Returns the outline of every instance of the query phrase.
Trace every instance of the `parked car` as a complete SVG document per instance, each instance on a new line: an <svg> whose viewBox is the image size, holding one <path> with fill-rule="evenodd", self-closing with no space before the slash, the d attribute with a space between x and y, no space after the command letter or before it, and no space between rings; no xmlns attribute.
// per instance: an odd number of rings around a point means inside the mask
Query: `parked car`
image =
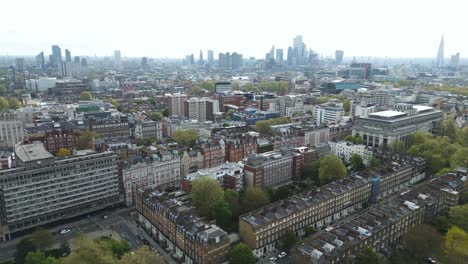
<svg viewBox="0 0 468 264"><path fill-rule="evenodd" d="M278 258L282 258L286 256L287 254L285 252L281 252L278 256Z"/></svg>
<svg viewBox="0 0 468 264"><path fill-rule="evenodd" d="M61 229L59 232L59 234L65 234L71 231L70 229L64 228L65 229Z"/></svg>

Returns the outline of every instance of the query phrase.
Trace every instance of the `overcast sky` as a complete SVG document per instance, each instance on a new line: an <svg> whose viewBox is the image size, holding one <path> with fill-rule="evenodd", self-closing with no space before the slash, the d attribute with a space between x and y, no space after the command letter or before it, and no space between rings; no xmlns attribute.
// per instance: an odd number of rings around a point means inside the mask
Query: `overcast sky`
<svg viewBox="0 0 468 264"><path fill-rule="evenodd" d="M412 58L436 56L441 36L445 35L445 58L459 51L462 56L468 55L467 17L468 13L466 0L289 0L281 1L241 0L70 0L0 0L0 55L34 55L42 51L47 55L51 53L51 44L57 44L71 51L73 55L90 55L107 56L112 55L114 50L121 50L123 57L138 57L142 56L180 58L193 52L198 59L199 50L203 49L206 59L206 49L212 49L216 54L227 51L243 53L244 57L262 57L273 46L287 50L296 35L302 35L307 46L323 56L331 56L337 48L345 51L345 57L357 56L402 57Z"/></svg>

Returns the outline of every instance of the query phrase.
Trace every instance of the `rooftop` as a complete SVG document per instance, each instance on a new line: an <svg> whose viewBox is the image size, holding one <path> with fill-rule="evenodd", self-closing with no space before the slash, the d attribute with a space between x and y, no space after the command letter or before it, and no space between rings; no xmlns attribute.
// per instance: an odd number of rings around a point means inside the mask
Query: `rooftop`
<svg viewBox="0 0 468 264"><path fill-rule="evenodd" d="M22 161L23 162L27 162L53 158L54 156L46 150L43 144L39 142L34 142L36 143L30 144L20 145L16 147L15 146L15 151L16 157Z"/></svg>
<svg viewBox="0 0 468 264"><path fill-rule="evenodd" d="M397 111L391 110L387 110L385 111L375 112L368 115L373 116L384 117L386 118L402 116L406 115L406 113L404 112Z"/></svg>

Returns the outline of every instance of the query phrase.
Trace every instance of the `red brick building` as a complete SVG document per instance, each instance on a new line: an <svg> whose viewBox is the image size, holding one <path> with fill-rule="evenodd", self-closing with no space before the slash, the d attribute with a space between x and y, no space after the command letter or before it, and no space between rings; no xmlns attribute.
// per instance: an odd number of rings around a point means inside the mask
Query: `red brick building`
<svg viewBox="0 0 468 264"><path fill-rule="evenodd" d="M226 160L226 156L224 142L221 143L221 144L213 142L209 142L204 144L200 146L200 151L203 156L203 167L206 168L210 168L219 166L225 162Z"/></svg>
<svg viewBox="0 0 468 264"><path fill-rule="evenodd" d="M29 138L27 141L30 142L37 141L41 141L47 151L54 155L62 148L68 149L71 151L75 150L77 147L79 134L72 131L62 130L54 130L47 132L41 136Z"/></svg>
<svg viewBox="0 0 468 264"><path fill-rule="evenodd" d="M257 145L256 138L249 135L246 135L233 138L229 138L225 140L226 146L225 148L226 152L226 160L230 162L238 162L246 158L250 155L257 153Z"/></svg>

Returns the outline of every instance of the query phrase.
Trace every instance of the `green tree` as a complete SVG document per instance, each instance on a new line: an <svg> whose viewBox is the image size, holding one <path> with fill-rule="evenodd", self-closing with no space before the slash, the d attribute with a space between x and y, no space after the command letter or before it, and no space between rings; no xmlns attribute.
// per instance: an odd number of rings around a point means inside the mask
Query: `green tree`
<svg viewBox="0 0 468 264"><path fill-rule="evenodd" d="M448 115L444 121L442 125L442 133L443 135L448 137L452 140L456 140L456 127L454 123L453 119L451 115Z"/></svg>
<svg viewBox="0 0 468 264"><path fill-rule="evenodd" d="M231 85L231 90L234 91L239 91L240 89L240 87L238 83L236 82L232 82Z"/></svg>
<svg viewBox="0 0 468 264"><path fill-rule="evenodd" d="M215 92L215 83L212 81L204 81L201 85L202 88L211 92Z"/></svg>
<svg viewBox="0 0 468 264"><path fill-rule="evenodd" d="M55 155L58 157L67 157L71 155L71 153L69 149L65 148L60 148L57 154Z"/></svg>
<svg viewBox="0 0 468 264"><path fill-rule="evenodd" d="M28 253L36 251L37 249L32 242L30 238L25 238L21 240L20 241L16 246L15 261L16 264L21 264L25 263L25 259Z"/></svg>
<svg viewBox="0 0 468 264"><path fill-rule="evenodd" d="M187 129L185 130L178 130L174 132L173 138L176 142L184 146L192 147L195 145L196 141L199 137L199 136L198 132L194 129Z"/></svg>
<svg viewBox="0 0 468 264"><path fill-rule="evenodd" d="M120 104L117 99L115 99L111 98L110 101L111 104L116 108L117 108L121 105Z"/></svg>
<svg viewBox="0 0 468 264"><path fill-rule="evenodd" d="M299 241L299 239L295 232L294 232L290 230L281 238L281 245L283 250L288 251Z"/></svg>
<svg viewBox="0 0 468 264"><path fill-rule="evenodd" d="M169 111L166 107L162 112L162 115L165 117L169 117Z"/></svg>
<svg viewBox="0 0 468 264"><path fill-rule="evenodd" d="M197 179L192 182L192 189L191 194L193 205L198 209L201 214L205 216L209 216L211 209L223 201L224 196L223 191L218 181L207 177L202 177Z"/></svg>
<svg viewBox="0 0 468 264"><path fill-rule="evenodd" d="M456 152L452 155L450 160L450 164L452 168L461 167L468 167L468 147L466 147L456 146Z"/></svg>
<svg viewBox="0 0 468 264"><path fill-rule="evenodd" d="M242 205L242 212L246 212L254 210L266 205L270 202L269 201L267 194L261 190L253 187L248 187L245 191L242 198L241 197Z"/></svg>
<svg viewBox="0 0 468 264"><path fill-rule="evenodd" d="M372 156L370 161L369 162L369 167L375 167L379 166L381 162L380 162L379 158L378 160L375 156Z"/></svg>
<svg viewBox="0 0 468 264"><path fill-rule="evenodd" d="M8 98L8 100L9 108L14 110L19 109L22 105L18 99L14 98Z"/></svg>
<svg viewBox="0 0 468 264"><path fill-rule="evenodd" d="M53 237L51 233L47 230L42 228L39 228L31 234L31 241L35 248L42 251L51 246L53 242Z"/></svg>
<svg viewBox="0 0 468 264"><path fill-rule="evenodd" d="M336 156L331 155L323 158L320 161L319 177L321 186L322 185L339 179L345 178L347 175L347 171L341 159Z"/></svg>
<svg viewBox="0 0 468 264"><path fill-rule="evenodd" d="M7 93L7 89L6 89L5 85L0 83L0 95L5 95Z"/></svg>
<svg viewBox="0 0 468 264"><path fill-rule="evenodd" d="M9 104L8 100L4 99L6 98L0 97L0 111L4 111L9 109Z"/></svg>
<svg viewBox="0 0 468 264"><path fill-rule="evenodd" d="M229 207L231 214L232 218L237 219L240 214L241 208L239 201L239 196L238 192L232 189L227 189L224 193L224 200L227 204Z"/></svg>
<svg viewBox="0 0 468 264"><path fill-rule="evenodd" d="M87 149L91 149L93 146L93 139L96 135L97 134L93 131L85 131L83 132L82 132L78 139L78 144L77 148L80 150Z"/></svg>
<svg viewBox="0 0 468 264"><path fill-rule="evenodd" d="M114 258L110 249L95 241L88 239L84 237L79 237L74 241L75 249L68 256L62 259L62 264L115 264L116 260Z"/></svg>
<svg viewBox="0 0 468 264"><path fill-rule="evenodd" d="M444 242L444 251L447 256L460 255L467 255L468 253L468 234L462 229L456 226L452 226L448 231Z"/></svg>
<svg viewBox="0 0 468 264"><path fill-rule="evenodd" d="M349 99L345 99L341 102L343 103L343 107L345 111L346 115L349 115L350 110L351 102Z"/></svg>
<svg viewBox="0 0 468 264"><path fill-rule="evenodd" d="M450 226L449 221L447 217L443 215L438 215L432 220L432 224L440 233L445 234L448 230Z"/></svg>
<svg viewBox="0 0 468 264"><path fill-rule="evenodd" d="M85 101L91 101L93 100L92 96L90 92L81 92L80 96L80 100Z"/></svg>
<svg viewBox="0 0 468 264"><path fill-rule="evenodd" d="M459 144L465 147L468 147L468 127L464 127L458 131L457 139Z"/></svg>
<svg viewBox="0 0 468 264"><path fill-rule="evenodd" d="M159 255L151 251L146 247L141 247L136 250L136 251L132 253L128 253L123 256L121 260L116 263L118 264L164 264L165 262L163 258Z"/></svg>
<svg viewBox="0 0 468 264"><path fill-rule="evenodd" d="M422 259L425 257L435 257L442 252L443 244L443 238L438 232L435 228L430 225L424 224L417 226L411 231L404 235L402 239L402 244L406 251L415 259Z"/></svg>
<svg viewBox="0 0 468 264"><path fill-rule="evenodd" d="M328 102L330 98L326 97L317 97L316 100L316 104L323 104Z"/></svg>
<svg viewBox="0 0 468 264"><path fill-rule="evenodd" d="M313 183L319 184L320 182L319 176L320 164L320 160L314 160L316 161L306 162L301 168L301 177L304 179L308 178L315 182Z"/></svg>
<svg viewBox="0 0 468 264"><path fill-rule="evenodd" d="M359 253L356 259L355 263L358 264L379 264L383 263L382 259L379 256L370 246L366 246L362 248L362 249Z"/></svg>
<svg viewBox="0 0 468 264"><path fill-rule="evenodd" d="M404 152L405 148L404 143L398 140L394 141L389 144L390 149L394 152L396 153L400 153L400 154Z"/></svg>
<svg viewBox="0 0 468 264"><path fill-rule="evenodd" d="M252 255L252 250L245 244L241 242L241 243L237 244L233 249L232 248L228 255L229 261L230 264L252 264L256 263L256 260L253 254Z"/></svg>
<svg viewBox="0 0 468 264"><path fill-rule="evenodd" d="M30 252L26 255L25 259L24 264L41 264L45 262L46 258L44 253L40 251L36 251L34 252Z"/></svg>
<svg viewBox="0 0 468 264"><path fill-rule="evenodd" d="M224 230L229 230L232 228L232 224L231 217L232 219L232 214L228 205L224 200L219 200L211 209L210 207L210 212L211 218L216 220L216 224L222 228Z"/></svg>
<svg viewBox="0 0 468 264"><path fill-rule="evenodd" d="M152 112L150 115L150 119L154 121L159 121L163 119L163 115L161 113L157 112Z"/></svg>
<svg viewBox="0 0 468 264"><path fill-rule="evenodd" d="M233 109L229 109L226 113L226 118L227 120L231 120L233 115L235 112L235 110Z"/></svg>
<svg viewBox="0 0 468 264"><path fill-rule="evenodd" d="M202 94L203 90L198 86L192 86L191 90L192 94L197 95L198 95Z"/></svg>
<svg viewBox="0 0 468 264"><path fill-rule="evenodd" d="M256 122L255 127L258 132L262 134L271 134L272 131L271 126L276 125L285 124L290 122L289 118L281 117L282 118L277 118L266 120Z"/></svg>
<svg viewBox="0 0 468 264"><path fill-rule="evenodd" d="M351 157L350 163L354 171L359 171L366 167L365 166L363 162L362 158L359 154L354 153Z"/></svg>
<svg viewBox="0 0 468 264"><path fill-rule="evenodd" d="M307 226L304 228L305 236L310 236L310 235L315 233L316 231L316 229L312 226Z"/></svg>
<svg viewBox="0 0 468 264"><path fill-rule="evenodd" d="M449 220L452 225L455 225L461 228L466 232L468 232L468 203L464 205L454 206L450 208L449 213Z"/></svg>

